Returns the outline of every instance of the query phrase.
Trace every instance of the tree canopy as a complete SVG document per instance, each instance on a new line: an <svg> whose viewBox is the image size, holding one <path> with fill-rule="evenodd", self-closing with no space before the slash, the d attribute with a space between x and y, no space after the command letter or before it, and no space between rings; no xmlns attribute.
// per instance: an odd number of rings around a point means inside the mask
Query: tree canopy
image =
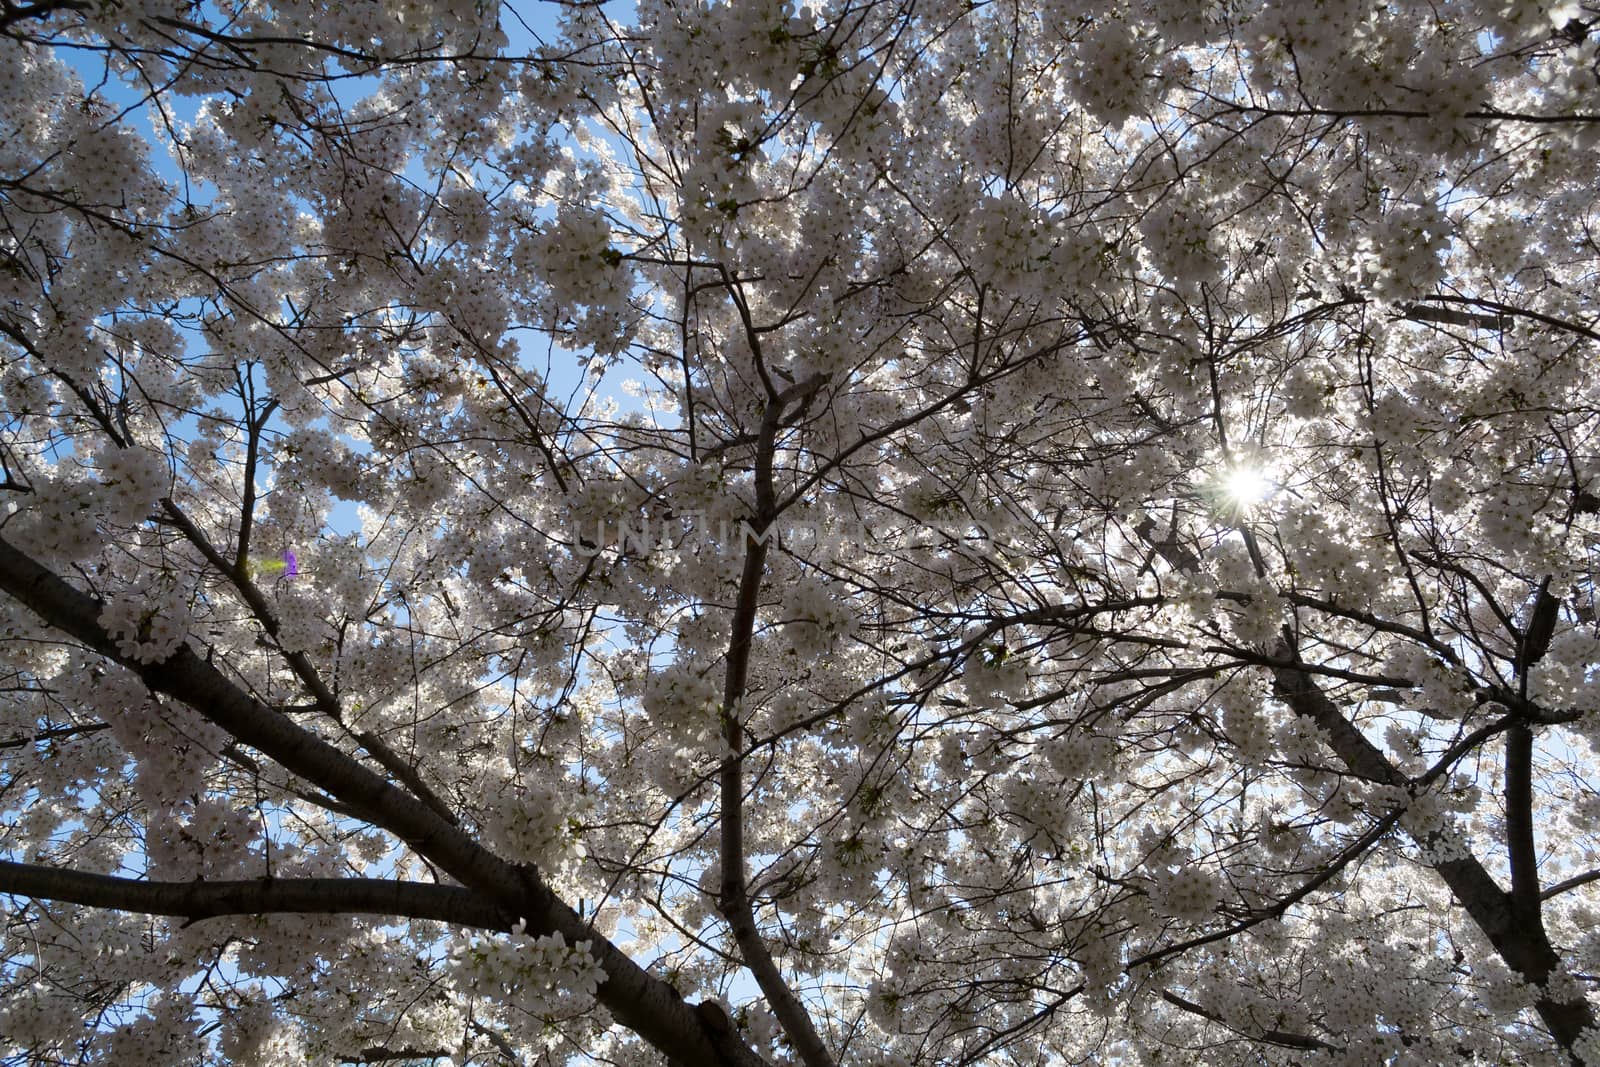
<svg viewBox="0 0 1600 1067"><path fill-rule="evenodd" d="M811 0L256 2L3 0L0 55L0 1061L17 1064L374 1063L701 1065L1600 1065L1600 634L1593 575L1600 543L1600 7L1515 0Z"/></svg>

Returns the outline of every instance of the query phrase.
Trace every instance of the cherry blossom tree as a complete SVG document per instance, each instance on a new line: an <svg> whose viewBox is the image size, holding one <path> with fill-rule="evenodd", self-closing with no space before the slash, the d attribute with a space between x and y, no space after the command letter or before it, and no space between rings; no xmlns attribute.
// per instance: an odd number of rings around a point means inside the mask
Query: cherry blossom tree
<svg viewBox="0 0 1600 1067"><path fill-rule="evenodd" d="M1600 1064L1600 617L1600 362L1600 7L1540 1L853 0L593 3L4 0L0 22L0 1048L6 1063L911 1064Z"/></svg>

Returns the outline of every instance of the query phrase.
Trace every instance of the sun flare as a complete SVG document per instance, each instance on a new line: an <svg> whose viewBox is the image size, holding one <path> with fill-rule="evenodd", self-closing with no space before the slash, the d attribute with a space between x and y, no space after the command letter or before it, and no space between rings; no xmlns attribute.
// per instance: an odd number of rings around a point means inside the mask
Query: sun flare
<svg viewBox="0 0 1600 1067"><path fill-rule="evenodd" d="M1262 502L1272 491L1273 487L1266 475L1260 468L1249 465L1238 465L1226 474L1223 480L1223 490L1229 500L1238 506L1247 506Z"/></svg>

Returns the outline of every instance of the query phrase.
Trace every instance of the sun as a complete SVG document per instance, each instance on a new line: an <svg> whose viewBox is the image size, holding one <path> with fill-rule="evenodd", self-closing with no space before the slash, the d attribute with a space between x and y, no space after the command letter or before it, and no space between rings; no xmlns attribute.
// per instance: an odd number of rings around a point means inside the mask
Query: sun
<svg viewBox="0 0 1600 1067"><path fill-rule="evenodd" d="M1230 502L1239 507L1247 507L1263 501L1270 495L1274 488L1272 483L1261 468L1248 464L1238 464L1226 473L1222 480L1223 493Z"/></svg>

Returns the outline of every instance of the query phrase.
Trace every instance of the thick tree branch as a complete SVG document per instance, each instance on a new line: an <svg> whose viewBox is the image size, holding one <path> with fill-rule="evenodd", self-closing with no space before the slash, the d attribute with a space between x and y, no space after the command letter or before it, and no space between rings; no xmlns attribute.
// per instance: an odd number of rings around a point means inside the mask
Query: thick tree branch
<svg viewBox="0 0 1600 1067"><path fill-rule="evenodd" d="M1505 754L1505 794L1508 859L1511 879L1511 905L1519 923L1542 926L1541 904L1534 819L1533 784L1533 737L1531 725L1519 721L1508 731ZM1549 593L1550 580L1546 578L1538 588L1528 625L1518 638L1516 664L1519 704L1526 704L1530 670L1543 658L1549 647L1559 615L1560 599Z"/></svg>
<svg viewBox="0 0 1600 1067"><path fill-rule="evenodd" d="M472 890L462 887L362 878L311 878L208 881L147 881L0 860L0 894L83 905L121 911L199 920L230 915L357 913L430 920L483 929L509 930L517 918Z"/></svg>
<svg viewBox="0 0 1600 1067"><path fill-rule="evenodd" d="M1469 305L1496 312L1501 328L1505 328L1513 317L1523 317L1561 331L1572 333L1592 341L1600 341L1600 333L1586 326L1539 312L1485 299L1447 295L1431 295L1423 299L1437 302ZM1475 318L1490 318L1486 316L1471 316Z"/></svg>
<svg viewBox="0 0 1600 1067"><path fill-rule="evenodd" d="M1510 901L1518 923L1539 924L1541 898L1538 875L1532 791L1533 741L1531 727L1518 722L1508 730L1505 749L1505 792L1507 845L1511 882Z"/></svg>
<svg viewBox="0 0 1600 1067"><path fill-rule="evenodd" d="M494 855L422 801L247 694L185 645L161 663L140 663L122 655L99 622L102 603L56 576L0 537L0 587L49 624L138 674L152 690L177 698L245 744L250 745L408 843L412 848L491 903L525 920L530 933L561 933L568 942L587 941L606 978L596 997L622 1023L677 1063L757 1067L765 1062L730 1033L713 1034L671 985L648 974L549 890L533 867L512 865Z"/></svg>
<svg viewBox="0 0 1600 1067"><path fill-rule="evenodd" d="M1512 326L1514 320L1508 315L1486 315L1444 308L1429 307L1421 304L1412 304L1404 308L1402 315L1407 320L1475 328L1506 330Z"/></svg>
<svg viewBox="0 0 1600 1067"><path fill-rule="evenodd" d="M13 26L30 19L44 21L54 14L65 11L82 12L90 9L90 4L76 0L44 0L31 4L17 4L7 0L0 7L0 31L10 31Z"/></svg>

